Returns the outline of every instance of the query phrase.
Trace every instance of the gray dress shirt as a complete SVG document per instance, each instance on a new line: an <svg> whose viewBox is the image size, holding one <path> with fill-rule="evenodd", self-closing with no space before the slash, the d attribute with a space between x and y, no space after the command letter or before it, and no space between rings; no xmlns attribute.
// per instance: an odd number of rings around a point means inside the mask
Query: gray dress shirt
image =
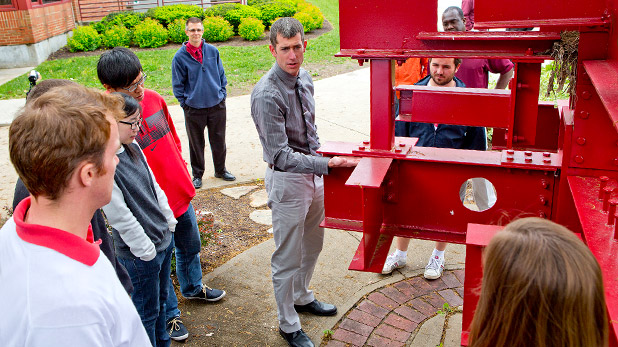
<svg viewBox="0 0 618 347"><path fill-rule="evenodd" d="M320 175L327 174L329 158L323 157L316 152L320 146L315 124L315 102L313 98L313 85L312 80L308 72L301 68L297 77L289 74L281 69L275 61L273 66L260 80L256 85L251 95L251 115L256 126L263 149L263 159L268 163L284 171L300 173L312 173ZM302 102L302 112L297 92Z"/></svg>

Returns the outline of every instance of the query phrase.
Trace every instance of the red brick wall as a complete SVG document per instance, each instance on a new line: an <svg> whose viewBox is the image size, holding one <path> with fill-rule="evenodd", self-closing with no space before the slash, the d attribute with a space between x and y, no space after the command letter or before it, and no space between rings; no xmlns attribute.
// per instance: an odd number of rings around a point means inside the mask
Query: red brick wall
<svg viewBox="0 0 618 347"><path fill-rule="evenodd" d="M3 34L0 37L0 45L8 45L31 44L36 43L57 35L65 33L73 29L75 25L71 2L63 2L65 3L50 4L26 10L4 11L0 11L0 30Z"/></svg>

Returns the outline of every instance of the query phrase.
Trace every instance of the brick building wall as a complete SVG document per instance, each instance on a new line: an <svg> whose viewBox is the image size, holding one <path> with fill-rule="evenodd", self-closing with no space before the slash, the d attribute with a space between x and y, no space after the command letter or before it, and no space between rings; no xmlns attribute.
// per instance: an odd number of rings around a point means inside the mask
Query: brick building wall
<svg viewBox="0 0 618 347"><path fill-rule="evenodd" d="M34 7L30 9L18 10L10 10L0 11L0 32L4 33L0 37L0 46L10 45L33 44L47 39L51 37L65 33L71 30L75 27L75 19L73 13L71 1L47 4Z"/></svg>

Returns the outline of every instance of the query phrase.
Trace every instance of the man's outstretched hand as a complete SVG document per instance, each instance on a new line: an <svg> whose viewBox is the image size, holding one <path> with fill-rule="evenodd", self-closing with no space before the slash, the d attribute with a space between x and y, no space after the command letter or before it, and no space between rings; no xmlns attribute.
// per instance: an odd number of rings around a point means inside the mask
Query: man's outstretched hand
<svg viewBox="0 0 618 347"><path fill-rule="evenodd" d="M328 167L330 168L337 167L353 167L357 166L360 161L361 157L339 156L335 156L330 159L328 163Z"/></svg>

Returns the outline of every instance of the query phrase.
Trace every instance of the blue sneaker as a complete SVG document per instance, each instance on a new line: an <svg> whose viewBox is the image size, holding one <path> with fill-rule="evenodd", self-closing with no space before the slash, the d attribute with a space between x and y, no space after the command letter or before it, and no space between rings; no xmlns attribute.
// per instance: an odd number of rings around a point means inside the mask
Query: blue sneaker
<svg viewBox="0 0 618 347"><path fill-rule="evenodd" d="M224 290L214 289L211 288L205 285L203 285L202 290L194 296L190 297L187 298L192 299L202 299L207 301L214 302L218 301L225 297L226 293Z"/></svg>
<svg viewBox="0 0 618 347"><path fill-rule="evenodd" d="M184 325L180 317L174 317L167 322L166 327L171 339L177 341L183 341L187 339L189 335L188 331Z"/></svg>

